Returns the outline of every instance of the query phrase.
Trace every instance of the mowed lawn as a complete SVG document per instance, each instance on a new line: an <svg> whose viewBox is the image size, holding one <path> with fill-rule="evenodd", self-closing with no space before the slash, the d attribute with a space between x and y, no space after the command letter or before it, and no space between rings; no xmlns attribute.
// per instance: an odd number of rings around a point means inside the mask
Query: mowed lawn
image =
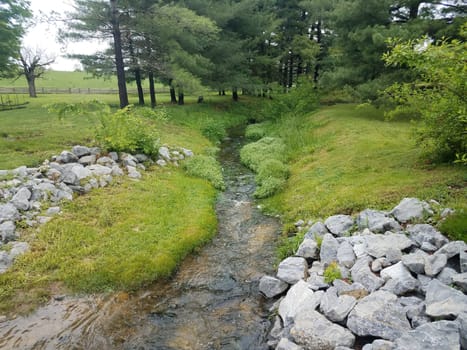
<svg viewBox="0 0 467 350"><path fill-rule="evenodd" d="M273 126L271 132L282 137L286 142L289 148L291 175L283 192L262 202L265 207L269 211L283 213L285 221L292 221L299 219L321 218L338 213L355 213L366 208L383 209L390 209L405 197L417 197L424 200L435 199L443 205L460 209L467 209L467 172L465 166L448 164L444 165L430 165L422 158L423 150L416 143L413 131L414 124L409 121L385 121L383 111L370 107L359 108L355 105L337 105L323 108L313 114L288 120Z"/></svg>

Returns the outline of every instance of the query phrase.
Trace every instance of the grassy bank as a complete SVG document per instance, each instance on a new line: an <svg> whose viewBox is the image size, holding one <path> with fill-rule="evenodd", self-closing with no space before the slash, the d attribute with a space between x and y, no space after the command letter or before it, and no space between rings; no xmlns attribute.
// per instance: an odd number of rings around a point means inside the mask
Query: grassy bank
<svg viewBox="0 0 467 350"><path fill-rule="evenodd" d="M466 174L465 167L449 165L434 165L426 164L421 157L423 151L415 144L412 132L412 123L404 121L396 121L388 122L384 120L382 111L370 107L358 108L354 105L337 105L323 108L312 114L287 118L274 123L266 123L263 127L267 135L279 137L286 143L286 153L285 157L290 169L290 177L283 191L270 198L263 200L262 204L267 211L283 214L285 222L292 222L298 219L321 218L338 213L354 213L366 208L388 209L393 207L404 197L416 197L426 200L435 199L443 205L460 209L467 208Z"/></svg>
<svg viewBox="0 0 467 350"><path fill-rule="evenodd" d="M170 275L185 256L210 239L216 231L216 221L214 206L217 192L209 181L188 174L181 168L170 167L162 169L154 167L145 173L141 181L120 180L112 186L78 198L63 207L63 213L39 229L25 229L21 234L21 239L30 242L32 250L17 261L10 272L0 275L0 313L22 313L30 310L40 303L49 300L51 295L67 292L96 292L114 290L133 290ZM42 104L62 101L62 96L49 96L35 100L25 109L5 112L0 120L0 128L6 134L1 139L0 168L13 168L24 164L35 165L51 155L78 143L89 145L93 143L95 120L86 117L72 116L59 121L57 116L47 114ZM161 137L161 143L192 149L197 154L213 155L216 143L227 127L245 121L242 107L234 105L226 98L219 101L202 105L167 106L168 121L154 120L153 126ZM104 96L111 105L117 101ZM68 96L68 102L75 102L74 96Z"/></svg>

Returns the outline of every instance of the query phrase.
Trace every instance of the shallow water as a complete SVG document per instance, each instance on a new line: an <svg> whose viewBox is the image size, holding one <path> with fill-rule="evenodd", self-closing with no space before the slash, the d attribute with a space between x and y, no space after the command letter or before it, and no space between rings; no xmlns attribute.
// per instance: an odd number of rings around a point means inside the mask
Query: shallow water
<svg viewBox="0 0 467 350"><path fill-rule="evenodd" d="M232 131L232 137L222 144L220 157L224 170L227 190L221 194L216 206L219 223L219 234L196 255L191 256L184 261L179 270L170 281L161 282L148 289L132 295L121 293L103 296L91 296L84 298L66 298L61 301L52 301L31 315L0 323L0 349L175 349L179 350L192 349L267 349L266 338L270 324L264 299L258 294L258 283L261 276L272 272L274 257L274 242L279 232L279 225L276 219L261 214L252 200L254 189L254 175L240 164L238 153L242 140L237 129Z"/></svg>

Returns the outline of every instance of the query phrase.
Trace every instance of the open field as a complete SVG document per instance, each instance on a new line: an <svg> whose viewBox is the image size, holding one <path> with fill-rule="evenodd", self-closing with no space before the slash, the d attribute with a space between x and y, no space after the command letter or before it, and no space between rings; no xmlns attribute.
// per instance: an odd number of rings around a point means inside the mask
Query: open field
<svg viewBox="0 0 467 350"><path fill-rule="evenodd" d="M57 88L61 89L74 88L80 88L85 89L89 88L94 89L117 89L117 81L115 77L107 78L95 78L84 72L47 71L43 77L36 80L36 86L38 89L45 88ZM21 77L18 79L0 79L0 88L5 87L27 88L27 83L25 77ZM134 88L137 86L132 82L128 84L128 88ZM163 84L156 84L156 88L162 88ZM145 88L147 86L146 82L143 82Z"/></svg>

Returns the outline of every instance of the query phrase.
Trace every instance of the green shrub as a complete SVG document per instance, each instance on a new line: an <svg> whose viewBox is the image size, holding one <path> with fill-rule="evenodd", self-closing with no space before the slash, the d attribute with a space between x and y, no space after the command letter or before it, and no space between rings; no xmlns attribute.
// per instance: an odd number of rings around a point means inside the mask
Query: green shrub
<svg viewBox="0 0 467 350"><path fill-rule="evenodd" d="M245 133L245 137L251 140L258 140L262 138L266 135L263 124L251 124L247 126Z"/></svg>
<svg viewBox="0 0 467 350"><path fill-rule="evenodd" d="M452 240L461 240L467 243L467 213L464 211L458 211L444 220L440 226L440 231L446 235Z"/></svg>
<svg viewBox="0 0 467 350"><path fill-rule="evenodd" d="M240 153L241 161L248 167L253 170L257 172L261 163L268 159L272 159L283 160L285 157L285 146L281 139L270 137L264 137L258 141L247 145L243 147Z"/></svg>
<svg viewBox="0 0 467 350"><path fill-rule="evenodd" d="M213 157L205 155L198 155L183 161L183 167L187 172L190 175L202 178L209 181L214 187L220 190L224 190L225 186L220 165Z"/></svg>
<svg viewBox="0 0 467 350"><path fill-rule="evenodd" d="M227 135L226 128L223 122L218 119L208 118L203 121L201 128L201 131L204 136L214 143L220 143Z"/></svg>
<svg viewBox="0 0 467 350"><path fill-rule="evenodd" d="M339 267L337 263L338 262L331 262L324 272L324 281L327 283L332 283L334 280L343 278Z"/></svg>
<svg viewBox="0 0 467 350"><path fill-rule="evenodd" d="M111 151L135 153L143 153L149 156L153 156L157 154L159 147L159 137L154 128L150 123L135 112L134 107L130 105L113 113L102 113L100 116L100 124L97 129L96 137L100 145L107 150Z"/></svg>
<svg viewBox="0 0 467 350"><path fill-rule="evenodd" d="M285 164L278 160L274 159L267 159L260 163L256 177L257 188L254 195L258 198L265 198L270 196L282 189L289 175L289 169Z"/></svg>

